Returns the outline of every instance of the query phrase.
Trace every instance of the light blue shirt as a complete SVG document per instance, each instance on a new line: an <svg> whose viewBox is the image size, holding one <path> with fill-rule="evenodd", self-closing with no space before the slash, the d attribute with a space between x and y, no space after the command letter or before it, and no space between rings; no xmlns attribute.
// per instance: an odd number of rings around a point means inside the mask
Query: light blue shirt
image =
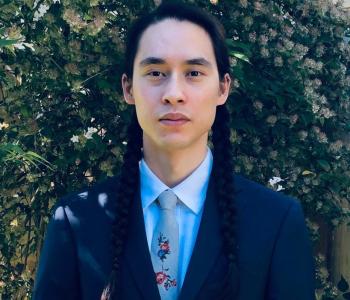
<svg viewBox="0 0 350 300"><path fill-rule="evenodd" d="M182 286L195 243L201 219L213 161L212 151L208 148L206 157L196 169L186 178L181 183L170 189L176 194L180 201L177 205L176 212L176 216L179 226L179 275L180 289ZM152 171L148 166L143 158L139 163L141 188L141 197L145 227L149 250L150 250L154 230L159 217L159 209L155 201L159 195L165 190L170 188L161 181Z"/></svg>

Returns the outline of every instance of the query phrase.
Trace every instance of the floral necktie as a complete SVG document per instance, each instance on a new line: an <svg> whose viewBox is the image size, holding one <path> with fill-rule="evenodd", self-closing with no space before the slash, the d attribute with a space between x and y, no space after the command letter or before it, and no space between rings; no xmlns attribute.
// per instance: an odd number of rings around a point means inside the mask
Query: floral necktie
<svg viewBox="0 0 350 300"><path fill-rule="evenodd" d="M178 270L179 236L179 227L176 218L176 206L178 197L169 189L161 193L158 198L159 206L160 210L159 219L154 231L151 246L151 254L152 262L155 274L155 278L159 291L162 300L176 300L178 296L178 292L179 288L178 283Z"/></svg>

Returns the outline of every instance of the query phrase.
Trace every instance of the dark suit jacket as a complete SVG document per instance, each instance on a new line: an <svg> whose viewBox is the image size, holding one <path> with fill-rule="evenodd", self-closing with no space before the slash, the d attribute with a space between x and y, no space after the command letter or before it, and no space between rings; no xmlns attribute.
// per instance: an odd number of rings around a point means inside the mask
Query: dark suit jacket
<svg viewBox="0 0 350 300"><path fill-rule="evenodd" d="M184 300L214 300L219 299L242 300L314 300L314 263L309 239L301 206L297 200L272 190L236 174L234 180L236 192L237 218L237 269L233 271L234 282L228 287L224 285L224 276L227 272L227 261L222 249L222 236L220 232L220 217L215 199L215 191L212 178L210 181L201 222L196 242L179 299ZM112 178L83 192L70 195L61 199L56 206L54 215L48 227L36 277L33 300L77 299L92 300L99 300L105 282L111 270L111 254L110 250L111 226L113 218L112 203L115 199L116 178ZM137 300L160 300L147 243L140 197L139 193L132 207L131 224L122 265L122 281L118 299Z"/></svg>

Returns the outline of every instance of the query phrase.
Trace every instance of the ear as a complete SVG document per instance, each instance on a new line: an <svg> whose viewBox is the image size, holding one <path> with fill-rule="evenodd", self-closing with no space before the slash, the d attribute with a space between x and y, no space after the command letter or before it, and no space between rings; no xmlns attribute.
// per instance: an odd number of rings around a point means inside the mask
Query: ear
<svg viewBox="0 0 350 300"><path fill-rule="evenodd" d="M228 73L227 72L224 76L223 81L222 79L219 83L219 97L217 103L217 105L224 105L228 97L230 90L231 83L231 79Z"/></svg>
<svg viewBox="0 0 350 300"><path fill-rule="evenodd" d="M128 76L124 73L121 80L122 82L122 86L124 99L128 104L133 105L135 104L135 101L133 96L132 81L132 80L128 78Z"/></svg>

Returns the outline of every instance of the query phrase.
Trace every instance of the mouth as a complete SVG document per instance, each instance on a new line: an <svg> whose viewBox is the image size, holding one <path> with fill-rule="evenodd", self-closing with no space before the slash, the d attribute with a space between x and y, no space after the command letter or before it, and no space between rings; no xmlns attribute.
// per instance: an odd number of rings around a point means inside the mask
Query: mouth
<svg viewBox="0 0 350 300"><path fill-rule="evenodd" d="M169 113L164 115L158 120L164 125L173 126L183 125L191 120L186 116L184 114L178 113Z"/></svg>
<svg viewBox="0 0 350 300"><path fill-rule="evenodd" d="M171 126L177 126L182 125L190 121L182 119L177 120L173 120L163 119L164 120L160 120L161 124Z"/></svg>

